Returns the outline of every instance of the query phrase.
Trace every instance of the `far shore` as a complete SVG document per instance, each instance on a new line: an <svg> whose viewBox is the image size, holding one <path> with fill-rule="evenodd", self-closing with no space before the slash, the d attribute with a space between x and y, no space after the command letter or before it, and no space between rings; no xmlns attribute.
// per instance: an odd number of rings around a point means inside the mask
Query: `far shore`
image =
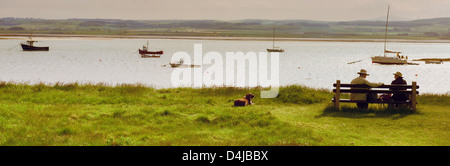
<svg viewBox="0 0 450 166"><path fill-rule="evenodd" d="M267 37L218 37L196 36L140 36L118 35L81 35L59 34L33 34L32 37L47 38L69 39L74 40L97 40L120 39L175 39L198 40L219 40L242 41L271 41L274 39ZM275 41L306 41L329 42L384 42L384 39L363 39L341 38L276 38ZM388 42L409 43L450 43L450 40L428 40L398 39L388 39ZM16 39L21 38L25 38L30 35L24 34L0 34L0 40Z"/></svg>

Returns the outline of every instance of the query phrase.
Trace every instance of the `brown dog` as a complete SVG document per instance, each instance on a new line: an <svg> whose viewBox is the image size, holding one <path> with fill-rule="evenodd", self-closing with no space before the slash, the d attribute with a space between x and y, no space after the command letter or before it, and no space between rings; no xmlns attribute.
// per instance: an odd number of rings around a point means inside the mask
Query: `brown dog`
<svg viewBox="0 0 450 166"><path fill-rule="evenodd" d="M252 93L248 93L244 98L236 99L234 102L234 106L240 106L253 105L252 98L254 98L254 95Z"/></svg>

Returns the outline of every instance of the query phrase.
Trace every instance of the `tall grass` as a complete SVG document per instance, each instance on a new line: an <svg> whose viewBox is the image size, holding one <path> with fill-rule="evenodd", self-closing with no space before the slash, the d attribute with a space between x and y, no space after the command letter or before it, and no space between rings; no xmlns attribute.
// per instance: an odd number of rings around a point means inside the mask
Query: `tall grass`
<svg viewBox="0 0 450 166"><path fill-rule="evenodd" d="M354 105L344 105L339 111L329 107L333 93L324 89L314 89L298 85L280 86L278 96L272 99L260 98L261 90L269 90L261 87L249 88L217 87L156 89L139 84L125 84L113 86L105 84L89 84L69 83L41 84L31 85L0 82L0 145L347 145L350 139L356 145L449 145L449 135L444 132L449 126L450 122L447 118L449 95L422 95L418 97L420 113L412 113L375 107L371 106L369 110L363 111L356 109ZM244 107L234 107L232 102L248 93L253 93L255 105ZM428 136L416 139L426 128ZM385 141L381 139L382 135L391 135ZM397 131L391 128L402 128Z"/></svg>
<svg viewBox="0 0 450 166"><path fill-rule="evenodd" d="M427 93L419 95L419 96L417 100L418 104L426 104L433 105L446 106L450 106L450 94L430 94Z"/></svg>
<svg viewBox="0 0 450 166"><path fill-rule="evenodd" d="M333 94L329 90L321 89L316 89L302 86L298 85L291 85L289 86L285 86L280 88L279 94L276 98L277 100L285 103L304 104L308 104L321 103L327 101L328 101L332 98Z"/></svg>

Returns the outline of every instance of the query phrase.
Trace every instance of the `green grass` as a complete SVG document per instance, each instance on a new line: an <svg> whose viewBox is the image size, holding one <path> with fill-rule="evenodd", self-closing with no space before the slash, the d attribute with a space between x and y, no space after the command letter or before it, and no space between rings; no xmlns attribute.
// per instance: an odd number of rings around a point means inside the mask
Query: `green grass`
<svg viewBox="0 0 450 166"><path fill-rule="evenodd" d="M67 145L133 146L138 145L163 146L178 146L183 145L192 146L211 145L226 146L233 145L264 146L294 145L305 146L326 146L330 145L345 146L376 146L380 145L433 146L450 145L450 112L450 96L426 94L418 97L418 111L413 113L408 110L391 110L375 105L364 111L356 109L354 105L344 104L339 112L330 106L333 94L327 90L318 90L296 85L281 87L278 97L271 99L259 99L261 88L234 88L230 87L155 89L139 85L123 85L112 87L102 84L94 85L68 84L58 83L54 85L39 84L35 85L11 84L0 81L0 145L50 145L54 146ZM233 107L233 100L242 97L249 92L255 94L255 105L244 107Z"/></svg>

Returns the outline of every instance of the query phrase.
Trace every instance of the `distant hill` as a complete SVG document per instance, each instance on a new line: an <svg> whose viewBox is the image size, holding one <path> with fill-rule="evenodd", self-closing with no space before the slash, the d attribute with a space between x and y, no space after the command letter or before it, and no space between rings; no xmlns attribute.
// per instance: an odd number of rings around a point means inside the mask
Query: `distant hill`
<svg viewBox="0 0 450 166"><path fill-rule="evenodd" d="M390 15L389 17L389 21L411 21L415 19L413 19L402 17L396 16L394 15ZM386 16L381 16L376 18L370 19L368 20L370 21L386 21Z"/></svg>
<svg viewBox="0 0 450 166"><path fill-rule="evenodd" d="M274 25L276 28L277 37L295 37L306 38L310 37L319 38L380 38L384 37L385 18L378 20L336 21L293 20L275 20L253 19L225 21L219 20L131 20L109 19L60 19L56 20L48 19L24 18L9 18L0 18L0 33L4 34L15 33L28 33L59 34L87 34L116 35L156 35L179 36L206 36L259 37L271 37ZM418 39L450 39L450 17L444 18L421 19L406 21L396 21L394 16L389 23L389 38Z"/></svg>

